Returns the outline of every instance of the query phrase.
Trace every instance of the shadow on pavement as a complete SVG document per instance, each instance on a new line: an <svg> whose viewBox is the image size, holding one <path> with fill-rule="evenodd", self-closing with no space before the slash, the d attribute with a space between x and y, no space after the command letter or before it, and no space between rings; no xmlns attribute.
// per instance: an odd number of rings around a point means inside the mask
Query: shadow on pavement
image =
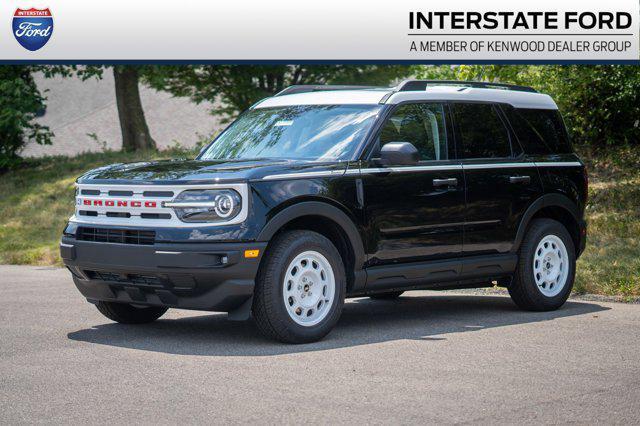
<svg viewBox="0 0 640 426"><path fill-rule="evenodd" d="M321 342L302 345L289 345L268 341L261 335L252 321L242 322L227 321L226 314L216 314L175 319L161 319L151 324L138 326L109 323L69 333L67 338L78 341L149 351L188 355L217 356L266 356L324 350L406 339L434 342L445 340L448 333L470 332L490 328L549 321L559 318L589 314L610 309L593 302L569 301L560 310L551 312L521 312L508 297L453 295L416 296L407 295L394 301L374 301L367 298L353 300L346 304L340 321L334 330Z"/></svg>

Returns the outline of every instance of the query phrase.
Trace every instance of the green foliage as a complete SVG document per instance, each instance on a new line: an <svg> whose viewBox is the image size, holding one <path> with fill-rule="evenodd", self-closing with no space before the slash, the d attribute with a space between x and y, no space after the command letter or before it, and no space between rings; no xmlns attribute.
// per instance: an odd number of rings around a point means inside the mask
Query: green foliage
<svg viewBox="0 0 640 426"><path fill-rule="evenodd" d="M582 66L572 65L549 70L545 73L550 85L550 92L555 95L570 124L575 140L580 143L587 143L599 147L614 145L640 144L640 66Z"/></svg>
<svg viewBox="0 0 640 426"><path fill-rule="evenodd" d="M231 117L248 108L260 99L273 95L291 84L339 84L386 85L412 74L414 68L405 66L366 65L361 66L347 65L263 65L204 65L202 66L162 66L146 68L142 74L145 81L156 89L167 91L177 96L187 96L199 103L205 101L222 103L222 107L213 112L227 117Z"/></svg>
<svg viewBox="0 0 640 426"><path fill-rule="evenodd" d="M72 66L55 66L33 65L18 66L10 65L8 66L0 66L0 172L13 167L20 163L19 152L27 142L34 141L39 144L50 144L53 134L47 126L43 126L33 121L37 113L46 107L46 99L39 90L33 78L33 73L40 72L46 77L57 75L68 76L76 68Z"/></svg>
<svg viewBox="0 0 640 426"><path fill-rule="evenodd" d="M453 67L422 67L417 73L420 78L439 79L443 72L453 79L511 83L532 86L542 92L551 95L558 104L565 118L575 144L582 145L590 145L597 148L614 145L640 144L640 66L604 65L593 66L577 65L564 66L498 65L462 65Z"/></svg>
<svg viewBox="0 0 640 426"><path fill-rule="evenodd" d="M37 112L45 108L45 99L39 91L33 79L31 68L22 66L1 66L0 71L0 170L6 169L16 164L19 160L18 153L27 141L32 140L40 144L50 144L53 135L48 127L33 122Z"/></svg>

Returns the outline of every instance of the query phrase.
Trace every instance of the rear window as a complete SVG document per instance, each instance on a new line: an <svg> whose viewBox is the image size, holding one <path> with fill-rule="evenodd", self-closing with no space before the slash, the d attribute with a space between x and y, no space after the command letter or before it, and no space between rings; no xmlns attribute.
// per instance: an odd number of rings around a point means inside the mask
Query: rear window
<svg viewBox="0 0 640 426"><path fill-rule="evenodd" d="M513 108L508 108L505 112L514 129L515 133L527 154L536 155L563 154L573 152L567 132L559 112L555 110L525 109Z"/></svg>
<svg viewBox="0 0 640 426"><path fill-rule="evenodd" d="M471 103L467 104L461 103L452 105L455 121L461 138L463 158L467 159L484 158L502 158L511 156L511 148L508 133L494 106L490 104Z"/></svg>

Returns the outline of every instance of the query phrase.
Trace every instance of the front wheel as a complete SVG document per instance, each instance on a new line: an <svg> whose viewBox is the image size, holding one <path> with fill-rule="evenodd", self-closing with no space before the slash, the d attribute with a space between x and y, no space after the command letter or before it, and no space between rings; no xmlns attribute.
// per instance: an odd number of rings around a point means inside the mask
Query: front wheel
<svg viewBox="0 0 640 426"><path fill-rule="evenodd" d="M559 222L549 219L536 219L532 223L522 243L517 271L508 289L511 297L516 304L523 309L537 311L547 311L557 309L564 304L570 293L574 283L576 258L574 244L565 227Z"/></svg>
<svg viewBox="0 0 640 426"><path fill-rule="evenodd" d="M257 279L252 310L258 328L268 337L287 343L305 343L319 340L331 331L341 315L346 291L346 277L342 260L338 251L328 239L317 233L309 231L288 231L275 238L270 245Z"/></svg>

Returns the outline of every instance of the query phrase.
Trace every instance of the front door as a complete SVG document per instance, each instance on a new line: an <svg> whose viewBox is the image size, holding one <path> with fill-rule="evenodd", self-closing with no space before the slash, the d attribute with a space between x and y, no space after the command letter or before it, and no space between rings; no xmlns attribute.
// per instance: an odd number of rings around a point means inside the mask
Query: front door
<svg viewBox="0 0 640 426"><path fill-rule="evenodd" d="M452 258L460 256L462 248L462 233L465 207L463 174L461 166L455 158L455 149L448 123L448 106L443 103L409 103L397 106L380 131L370 160L362 162L363 197L368 238L366 244L370 266L384 264ZM380 147L390 142L409 142L417 148L420 154L420 164L410 166L389 164L382 166L375 160L379 155Z"/></svg>

